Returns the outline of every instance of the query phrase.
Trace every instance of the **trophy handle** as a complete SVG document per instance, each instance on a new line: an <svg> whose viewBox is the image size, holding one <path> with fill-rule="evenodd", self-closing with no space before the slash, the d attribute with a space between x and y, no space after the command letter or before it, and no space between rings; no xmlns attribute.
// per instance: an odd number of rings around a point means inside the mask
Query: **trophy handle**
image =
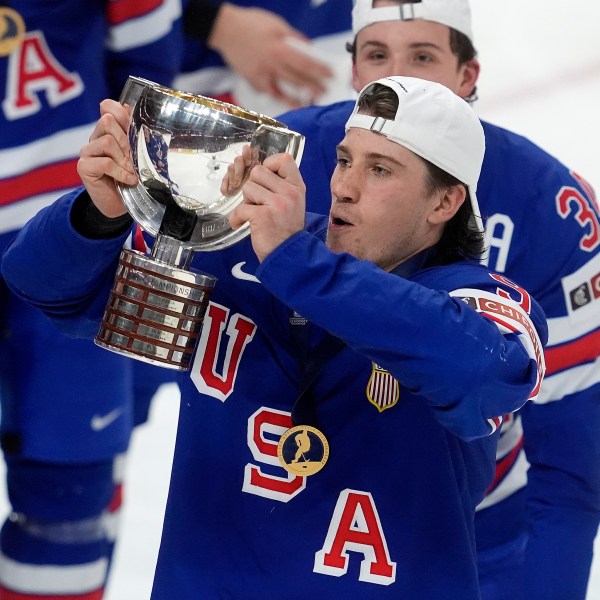
<svg viewBox="0 0 600 600"><path fill-rule="evenodd" d="M271 154L282 153L288 153L293 157L297 165L300 165L305 143L305 139L303 135L285 128L262 124L257 129L253 136L250 145L252 149L259 147L258 162L262 163L267 156ZM244 181L247 177L247 173L244 173ZM248 170L250 170L254 164L252 164Z"/></svg>
<svg viewBox="0 0 600 600"><path fill-rule="evenodd" d="M127 80L122 90L119 100L120 104L128 104L132 109L146 88L151 87L155 88L160 86L156 83L140 77L130 75Z"/></svg>

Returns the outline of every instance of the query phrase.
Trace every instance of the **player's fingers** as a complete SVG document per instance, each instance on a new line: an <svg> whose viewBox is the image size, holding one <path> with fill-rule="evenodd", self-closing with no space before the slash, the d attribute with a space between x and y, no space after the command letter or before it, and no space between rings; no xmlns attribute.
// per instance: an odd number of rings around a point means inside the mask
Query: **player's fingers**
<svg viewBox="0 0 600 600"><path fill-rule="evenodd" d="M80 156L85 157L96 157L100 158L107 157L119 166L131 173L135 172L131 158L128 149L124 149L122 146L112 135L107 134L92 141L81 149Z"/></svg>
<svg viewBox="0 0 600 600"><path fill-rule="evenodd" d="M134 185L137 181L136 176L118 165L110 159L106 157L81 157L78 162L77 169L82 181L86 184L92 183L101 179L107 176L126 185Z"/></svg>
<svg viewBox="0 0 600 600"><path fill-rule="evenodd" d="M265 159L262 165L254 167L250 175L250 180L253 181L275 193L284 193L289 185L304 191L304 183L298 167L290 154L284 153L279 153L270 156Z"/></svg>
<svg viewBox="0 0 600 600"><path fill-rule="evenodd" d="M100 104L100 115L102 116L106 114L112 114L121 127L125 132L128 130L132 109L129 105L120 103L111 99L105 99Z"/></svg>
<svg viewBox="0 0 600 600"><path fill-rule="evenodd" d="M227 170L221 182L220 190L223 195L229 196L234 194L236 190L240 188L244 170L243 162L241 157L236 157L233 162L227 168Z"/></svg>
<svg viewBox="0 0 600 600"><path fill-rule="evenodd" d="M246 145L242 150L242 155L235 157L233 162L229 165L221 184L221 193L225 195L232 195L241 188L241 186L253 163L257 160L250 146Z"/></svg>
<svg viewBox="0 0 600 600"><path fill-rule="evenodd" d="M121 182L128 184L133 184L137 182L137 178L129 155L124 153L122 148L111 135L105 135L94 140L83 147L80 153L80 160L78 168L81 178L88 177L95 179L102 175L107 175Z"/></svg>
<svg viewBox="0 0 600 600"><path fill-rule="evenodd" d="M276 69L276 77L280 80L297 87L307 89L316 94L320 94L324 92L326 88L326 80L334 74L329 67L321 62L310 57L286 45L274 68Z"/></svg>
<svg viewBox="0 0 600 600"><path fill-rule="evenodd" d="M273 154L265 158L263 162L263 166L286 179L292 176L299 175L299 169L293 157L289 153L283 152Z"/></svg>
<svg viewBox="0 0 600 600"><path fill-rule="evenodd" d="M281 52L278 63L292 68L299 73L303 73L308 79L321 80L332 77L334 74L330 66L326 64L309 39L296 32L285 39L285 47Z"/></svg>
<svg viewBox="0 0 600 600"><path fill-rule="evenodd" d="M284 82L298 88L308 91L314 96L322 95L326 90L325 82L323 78L317 77L298 68L292 64L282 64L277 74L279 86Z"/></svg>
<svg viewBox="0 0 600 600"><path fill-rule="evenodd" d="M250 179L244 185L242 189L243 191L243 203L251 205L263 205L268 204L273 193L270 189L263 184Z"/></svg>
<svg viewBox="0 0 600 600"><path fill-rule="evenodd" d="M263 167L256 167L255 170L259 170L260 174L256 178L252 178L244 184L243 189L244 204L250 205L270 207L279 213L280 211L287 212L291 207L299 205L303 200L305 191L295 186Z"/></svg>
<svg viewBox="0 0 600 600"><path fill-rule="evenodd" d="M130 154L130 149L128 136L126 131L115 115L109 112L102 115L95 127L90 137L90 143L94 143L95 141L106 137L110 137L114 139L120 149L122 155L129 156Z"/></svg>
<svg viewBox="0 0 600 600"><path fill-rule="evenodd" d="M256 206L246 203L242 203L235 208L229 215L229 223L233 230L237 229L247 222L251 223L253 218L256 213Z"/></svg>

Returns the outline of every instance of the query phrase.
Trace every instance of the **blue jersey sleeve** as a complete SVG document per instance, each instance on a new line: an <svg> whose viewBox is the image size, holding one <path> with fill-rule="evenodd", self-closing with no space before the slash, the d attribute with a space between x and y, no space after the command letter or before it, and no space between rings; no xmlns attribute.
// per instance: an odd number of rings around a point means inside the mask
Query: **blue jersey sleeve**
<svg viewBox="0 0 600 600"><path fill-rule="evenodd" d="M539 383L538 362L541 346L546 338L546 326L542 311L533 302L532 317L540 337L537 354L528 352L513 331L506 330L503 336L494 323L481 317L466 303L449 295L448 286L471 288L471 272L457 273L454 281L446 274L455 271L455 266L431 270L422 284L386 273L370 263L358 260L348 255L331 253L321 241L306 232L301 231L268 256L256 272L262 283L281 300L306 318L344 340L351 347L387 369L404 385L427 399L439 421L459 437L470 439L486 435L495 430L493 421L521 407ZM441 291L428 287L436 281L436 272L444 272ZM498 282L489 278L488 293L496 289ZM488 272L474 279L482 288ZM478 273L484 270L476 264L471 266ZM526 316L530 328L535 329ZM537 332L529 331L537 338Z"/></svg>
<svg viewBox="0 0 600 600"><path fill-rule="evenodd" d="M92 240L82 237L71 227L70 216L72 204L81 192L81 188L64 196L52 205L44 209L33 219L28 222L4 254L2 265L2 272L8 286L15 295L26 302L43 310L61 330L74 337L92 337L96 334L114 278L118 255L129 233L110 240Z"/></svg>

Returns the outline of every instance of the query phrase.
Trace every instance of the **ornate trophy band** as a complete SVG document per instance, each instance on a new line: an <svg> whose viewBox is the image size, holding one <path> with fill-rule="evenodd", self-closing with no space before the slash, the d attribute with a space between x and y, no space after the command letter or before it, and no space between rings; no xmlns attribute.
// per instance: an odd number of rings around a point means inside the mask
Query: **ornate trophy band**
<svg viewBox="0 0 600 600"><path fill-rule="evenodd" d="M122 250L115 281L95 343L99 346L146 362L181 370L189 369L211 293L216 281L214 277L188 267L195 251L213 251L226 248L247 236L250 232L248 223L235 230L230 227L229 215L243 200L241 189L253 167L275 153L288 152L299 164L305 139L273 119L223 102L166 88L138 77L129 77L119 101L131 107L131 119L128 133L133 165L139 182L134 186L116 185L128 212L141 228L155 238L150 256L134 250ZM227 168L249 146L247 165L239 181L223 183Z"/></svg>

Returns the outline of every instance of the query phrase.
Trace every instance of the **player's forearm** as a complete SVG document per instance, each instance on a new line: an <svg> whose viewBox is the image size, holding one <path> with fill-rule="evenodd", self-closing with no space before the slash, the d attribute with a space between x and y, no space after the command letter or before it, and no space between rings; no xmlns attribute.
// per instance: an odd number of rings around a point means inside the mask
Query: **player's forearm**
<svg viewBox="0 0 600 600"><path fill-rule="evenodd" d="M43 210L23 228L5 253L2 263L2 271L8 285L15 294L28 303L41 309L50 316L55 315L63 318L68 314L77 315L85 313L88 309L97 314L89 318L101 318L101 309L96 306L96 295L106 295L114 275L118 255L130 228L120 224L119 235L105 239L91 239L78 233L71 225L71 211L74 200L81 194L81 189L62 197L59 201Z"/></svg>

